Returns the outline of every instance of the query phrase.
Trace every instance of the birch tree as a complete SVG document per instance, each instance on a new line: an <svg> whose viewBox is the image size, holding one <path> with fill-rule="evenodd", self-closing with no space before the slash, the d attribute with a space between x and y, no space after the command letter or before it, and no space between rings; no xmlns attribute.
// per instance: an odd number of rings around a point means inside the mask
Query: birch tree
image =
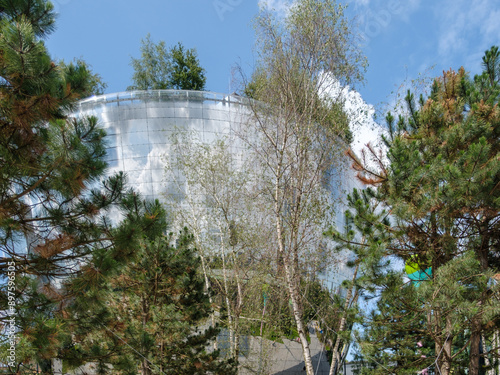
<svg viewBox="0 0 500 375"><path fill-rule="evenodd" d="M187 224L194 235L195 243L201 258L206 288L211 295L211 302L222 312L217 319L214 315L212 325L227 314L227 321L222 321L229 333L229 345L230 355L237 359L239 355L239 345L241 330L240 321L243 311L253 310L248 301L255 299L251 296L256 290L258 295L262 294L262 286L269 271L266 267L269 262L262 243L269 238L265 233L269 225L259 209L255 208L256 202L252 199L253 183L253 172L248 165L249 160L236 155L231 149L229 140L221 136L213 142L201 142L196 134L178 132L173 137L174 152L167 164L167 172L174 184L172 190L179 198L174 204L177 221ZM252 315L246 319L257 319Z"/></svg>
<svg viewBox="0 0 500 375"><path fill-rule="evenodd" d="M307 336L307 323L303 319L303 302L301 298L300 282L308 267L319 261L318 250L322 248L322 233L329 206L332 202L331 190L336 188L341 178L341 162L349 136L348 120L341 98L324 99L323 93L330 92L334 85L346 85L359 81L362 76L365 61L355 43L356 37L344 14L344 7L331 0L300 0L292 7L284 20L278 19L263 9L256 19L258 64L252 80L245 91L258 101L250 101L253 116L239 134L253 152L261 172L259 186L260 196L273 218L277 275L287 288L292 306L294 320L302 346L307 375L314 374Z"/></svg>

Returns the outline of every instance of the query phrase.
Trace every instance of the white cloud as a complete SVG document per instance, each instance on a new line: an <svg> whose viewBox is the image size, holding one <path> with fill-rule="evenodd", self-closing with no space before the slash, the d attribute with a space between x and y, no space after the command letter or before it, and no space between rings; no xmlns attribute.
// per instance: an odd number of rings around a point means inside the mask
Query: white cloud
<svg viewBox="0 0 500 375"><path fill-rule="evenodd" d="M350 120L350 128L353 135L353 140L351 144L351 148L356 155L361 158L363 149L366 149L367 144L369 144L377 149L382 149L384 155L386 150L381 141L381 136L387 133L385 129L375 122L373 117L375 113L374 107L364 101L359 93L353 90L347 88L344 95L345 99L345 109L349 116ZM371 165L369 157L367 161L369 166L378 167L375 165Z"/></svg>
<svg viewBox="0 0 500 375"><path fill-rule="evenodd" d="M354 8L358 18L379 18L383 17L383 13L389 13L393 17L402 19L408 21L410 16L414 11L418 10L421 4L421 0L350 0L350 6Z"/></svg>
<svg viewBox="0 0 500 375"><path fill-rule="evenodd" d="M353 0L354 5L357 6L368 6L370 2L370 0Z"/></svg>
<svg viewBox="0 0 500 375"><path fill-rule="evenodd" d="M283 17L287 15L290 8L296 0L259 0L258 3L259 7L263 8L267 10L275 13L279 16Z"/></svg>
<svg viewBox="0 0 500 375"><path fill-rule="evenodd" d="M369 144L375 147L375 149L381 150L384 155L386 150L381 141L381 135L387 134L387 130L374 121L375 110L373 105L366 103L363 99L360 93L347 87L342 87L336 79L327 78L323 80L323 89L320 88L320 95L334 99L339 98L344 101L344 108L348 115L350 124L350 129L353 135L353 140L351 144L352 151L360 158L362 158L362 150ZM368 157L366 161L368 166L377 168L377 165Z"/></svg>
<svg viewBox="0 0 500 375"><path fill-rule="evenodd" d="M354 14L354 22L355 22L361 37L363 46L369 45L371 41L379 36L388 32L393 32L398 22L410 23L411 15L419 9L421 5L421 0L351 0L349 4L350 8L349 12Z"/></svg>
<svg viewBox="0 0 500 375"><path fill-rule="evenodd" d="M500 34L500 21L499 23L500 15L500 9L496 9L498 10L493 10L489 12L485 18L485 22L482 23L481 29L483 33L489 36L495 37L499 38L498 37Z"/></svg>
<svg viewBox="0 0 500 375"><path fill-rule="evenodd" d="M435 16L439 23L438 52L442 61L446 63L453 61L455 57L462 57L463 64L469 69L478 68L480 63L479 57L483 55L484 51L493 45L498 43L498 38L500 34L500 6L497 0L446 0L441 2L437 2L434 10ZM466 56L465 59L461 56Z"/></svg>

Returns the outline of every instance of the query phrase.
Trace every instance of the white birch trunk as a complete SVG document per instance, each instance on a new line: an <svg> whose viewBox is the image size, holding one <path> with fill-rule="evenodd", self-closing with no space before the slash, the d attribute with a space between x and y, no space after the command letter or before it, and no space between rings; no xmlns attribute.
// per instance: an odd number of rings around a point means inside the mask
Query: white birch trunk
<svg viewBox="0 0 500 375"><path fill-rule="evenodd" d="M226 306L228 315L228 326L229 334L230 352L232 357L236 356L235 355L234 340L234 325L230 300L229 299L229 292L227 280L227 273L224 249L222 249L223 271L223 281L225 297Z"/></svg>
<svg viewBox="0 0 500 375"><path fill-rule="evenodd" d="M277 178L275 189L275 203L276 223L279 251L282 257L286 280L292 304L293 313L302 348L306 371L307 375L314 375L314 370L312 364L312 359L304 325L302 318L302 312L299 303L299 295L298 286L296 282L295 275L296 271L293 266L293 260L290 266L290 256L285 255L285 246L283 242L283 230L280 216L280 212L278 204L279 200L279 188L278 180Z"/></svg>
<svg viewBox="0 0 500 375"><path fill-rule="evenodd" d="M333 375L337 373L337 368L340 363L340 355L339 351L340 341L340 333L344 331L346 327L347 319L347 311L351 302L352 294L354 288L353 284L356 278L359 266L357 263L353 276L351 285L348 290L344 306L344 310L342 316L339 329L337 335L334 347L332 351L332 362L330 368L329 375Z"/></svg>
<svg viewBox="0 0 500 375"><path fill-rule="evenodd" d="M210 285L207 273L206 267L205 260L204 256L200 255L205 284L209 298L210 305L213 306L213 300L210 291ZM215 327L216 323L215 318L215 311L212 311L211 316L211 321L212 327ZM213 345L214 350L217 350L218 346L217 344L217 340L214 340Z"/></svg>

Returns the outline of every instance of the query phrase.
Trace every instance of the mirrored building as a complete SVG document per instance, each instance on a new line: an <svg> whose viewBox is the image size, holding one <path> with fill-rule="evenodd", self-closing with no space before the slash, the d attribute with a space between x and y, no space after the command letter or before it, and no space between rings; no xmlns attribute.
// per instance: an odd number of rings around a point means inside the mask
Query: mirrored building
<svg viewBox="0 0 500 375"><path fill-rule="evenodd" d="M201 141L210 142L223 135L233 139L237 143L233 133L234 128L240 126L249 113L241 97L224 95L210 92L175 90L156 90L154 91L131 91L88 98L80 102L76 114L82 116L97 116L100 124L107 132L107 153L106 160L109 166L109 173L124 171L127 175L130 186L143 194L145 198L161 199L168 188L168 181L164 181L165 158L171 151L172 137L173 133L183 131L195 132Z"/></svg>
<svg viewBox="0 0 500 375"><path fill-rule="evenodd" d="M155 91L131 91L92 97L80 102L75 114L79 116L96 116L107 134L107 151L106 160L109 166L108 174L123 171L128 176L128 185L148 199L157 199L166 202L166 197L178 194L182 200L183 174L166 173L165 168L168 161L177 150L174 141L175 135L183 132L194 134L199 142L209 144L224 138L230 148L231 162L237 164L245 158L246 147L237 132L248 125L248 121L252 121L252 113L248 99L233 95L225 95L211 92L172 90L157 90ZM343 225L346 193L356 184L354 177L349 171L346 160L342 173L333 173L328 177L332 200L338 202L334 219L338 228ZM334 293L342 293L340 285L343 280L352 277L352 271L346 264L350 254L340 254L334 268L326 267L317 277L325 287ZM285 345L274 346L276 359L284 359L291 350ZM283 361L282 368L278 362L276 372L287 369ZM316 357L320 358L321 347L318 343ZM301 358L293 366L301 369ZM254 341L247 343L248 348L256 345ZM323 371L326 375L329 369L327 365ZM301 345L289 342L288 346ZM259 344L255 350L262 350Z"/></svg>
<svg viewBox="0 0 500 375"><path fill-rule="evenodd" d="M107 151L106 160L109 166L109 174L121 171L126 173L129 186L140 193L146 198L164 201L166 194L172 195L179 192L179 182L172 179L183 179L182 174L174 175L165 173L165 166L168 158L174 151L172 136L181 132L190 132L196 135L199 141L209 143L221 138L229 141L234 160L244 157L245 149L236 132L247 122L252 120L248 99L235 95L227 95L210 92L178 90L153 90L151 91L131 91L95 96L79 102L75 115L80 116L94 116L99 119L99 123L107 132ZM356 184L354 176L346 168L339 182L339 174L332 174L331 178L336 180L329 185L338 187L331 194L338 203L335 220L338 227L342 227L345 195ZM337 293L343 279L350 277L352 272L343 261L337 264L334 270L328 270L320 275L325 287ZM347 258L348 254L342 256Z"/></svg>

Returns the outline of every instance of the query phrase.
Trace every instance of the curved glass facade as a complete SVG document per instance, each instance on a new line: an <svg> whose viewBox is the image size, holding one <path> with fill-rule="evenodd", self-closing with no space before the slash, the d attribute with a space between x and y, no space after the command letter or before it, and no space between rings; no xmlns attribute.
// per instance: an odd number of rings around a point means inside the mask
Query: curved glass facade
<svg viewBox="0 0 500 375"><path fill-rule="evenodd" d="M161 199L163 194L168 191L169 181L164 181L165 157L171 150L173 132L188 131L196 133L201 141L210 142L223 135L229 138L237 154L238 143L233 131L244 121L249 112L244 103L246 99L236 96L229 96L210 92L175 90L156 90L154 91L132 91L92 97L80 102L75 114L81 116L96 116L101 126L106 130L108 147L106 159L110 173L121 171L127 173L129 185L145 197Z"/></svg>
<svg viewBox="0 0 500 375"><path fill-rule="evenodd" d="M172 136L181 132L191 132L200 142L209 143L224 138L230 148L233 162L243 161L246 150L237 134L238 130L248 126L252 114L247 99L234 95L226 95L210 92L171 90L158 90L156 91L133 91L111 94L89 98L80 102L74 115L81 116L94 116L99 119L99 123L107 132L107 151L106 160L109 166L109 174L121 171L127 173L129 186L139 192L146 198L164 200L164 195L181 194L178 187L183 185L181 175L176 175L177 181L169 181L174 178L172 173L165 173L165 167L168 160L176 151ZM331 199L338 202L334 220L339 228L343 223L346 192L351 190L356 183L351 172L333 173L325 177L331 187ZM342 280L352 277L352 270L345 265L350 254L346 252L338 255L333 265L317 266L324 271L317 276L325 287L336 293L342 293L340 286ZM277 345L272 348L275 361L274 369L276 373L293 367L302 368L302 360L300 355L293 361L288 359L289 348L285 345ZM316 357L322 349L319 345L316 349ZM322 373L326 374L329 370L327 365ZM259 352L260 346L253 349L255 353Z"/></svg>
<svg viewBox="0 0 500 375"><path fill-rule="evenodd" d="M92 97L80 102L75 114L79 116L96 116L101 126L106 130L108 147L106 157L109 167L109 174L121 171L126 173L130 187L139 192L146 198L164 200L164 196L179 194L180 181L183 177L179 174L176 181L167 180L173 176L164 172L168 158L173 152L172 135L184 131L193 133L202 142L211 142L224 137L230 145L233 161L244 157L245 149L235 132L248 122L251 114L247 99L234 95L225 95L211 92L172 90L156 90L154 91L131 91ZM356 184L355 178L350 171L339 173L333 173L328 178L332 187L332 199L336 201L337 208L334 219L338 228L343 226L346 192L350 191ZM329 290L338 292L342 280L351 277L353 271L345 265L350 254L344 252L333 268L318 276Z"/></svg>

